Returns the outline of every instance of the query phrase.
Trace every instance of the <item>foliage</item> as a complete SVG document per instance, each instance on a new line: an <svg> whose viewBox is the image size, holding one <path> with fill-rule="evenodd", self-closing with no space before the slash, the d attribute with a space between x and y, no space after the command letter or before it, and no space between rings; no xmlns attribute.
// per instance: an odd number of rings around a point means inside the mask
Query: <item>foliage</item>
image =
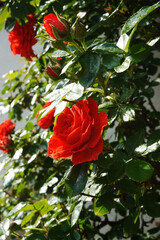
<svg viewBox="0 0 160 240"><path fill-rule="evenodd" d="M12 30L16 20L21 25L27 23L27 14L34 13L37 20L35 27L37 41L42 45L42 51L31 61L24 58L25 64L22 69L12 70L3 77L5 79L4 86L1 92L1 110L8 109L8 117L18 124L23 119L24 127L20 130L17 126L11 135L12 143L8 154L3 155L0 165L0 169L6 169L2 177L3 183L0 193L0 239L4 240L8 238L28 240L47 240L114 239L130 239L134 240L151 239L160 239L160 224L156 218L160 216L160 156L160 135L159 124L160 112L156 110L152 102L155 86L159 85L159 79L157 73L160 62L155 56L155 51L159 51L159 24L158 14L160 3L154 0L147 2L143 0L133 1L126 0L119 2L115 0L105 1L87 0L83 1L41 0L4 0L0 13L0 29L5 28L7 32ZM79 100L90 98L97 100L99 112L107 112L109 123L103 132L103 151L96 161L87 162L73 166L71 159L52 159L46 155L48 147L48 142L53 133L52 128L43 130L36 122L36 115L46 102L54 101L51 105L40 112L38 119L44 117L51 109L55 108L55 124L58 116L66 106L71 107ZM47 34L43 25L43 17L51 13L58 14L67 20L72 27L72 40L68 38L68 45L61 40L56 41ZM53 79L46 73L45 69L56 64L60 65L62 70L58 79ZM112 129L113 136L109 137L109 129ZM84 29L75 31L76 26ZM27 119L23 117L27 111ZM81 35L78 40L78 31Z"/></svg>

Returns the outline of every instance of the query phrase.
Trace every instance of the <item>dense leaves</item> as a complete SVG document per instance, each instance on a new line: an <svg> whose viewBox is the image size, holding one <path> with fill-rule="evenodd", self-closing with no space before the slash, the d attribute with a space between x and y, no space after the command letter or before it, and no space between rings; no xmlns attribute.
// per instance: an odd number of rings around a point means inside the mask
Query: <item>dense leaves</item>
<svg viewBox="0 0 160 240"><path fill-rule="evenodd" d="M16 22L22 30L28 21L27 14L34 14L36 19L33 32L37 41L41 46L41 50L31 62L26 58L22 69L12 70L2 77L3 84L0 100L0 115L6 113L15 125L15 129L7 134L8 143L5 147L6 153L2 155L0 165L1 175L0 206L0 239L45 240L56 240L107 239L158 240L160 236L160 191L160 138L159 121L160 117L159 106L155 106L152 99L155 95L155 89L159 84L158 68L160 64L159 57L159 12L160 2L153 0L147 2L143 0L133 1L99 1L93 0L85 1L25 0L27 1L5 0L1 2L0 17L0 30L4 27L6 31L11 32L14 28ZM47 156L48 144L54 133L54 128L59 120L61 119L60 129L56 129L59 139L52 142L55 154L59 153L59 159L53 159ZM73 166L71 159L72 153L76 157L77 150L81 156L82 163ZM81 111L78 105L87 99L91 99L90 109L85 106ZM104 124L104 118L108 114L108 125ZM41 128L37 122L43 121L45 128ZM4 149L4 142L0 141L0 148ZM75 110L71 116L70 111L74 105ZM69 143L64 140L61 135L67 137ZM52 121L46 124L49 115ZM44 16L47 21L44 26ZM65 155L60 155L65 149ZM25 40L30 39L28 34ZM22 38L21 45L25 44ZM54 15L54 20L49 18Z"/></svg>

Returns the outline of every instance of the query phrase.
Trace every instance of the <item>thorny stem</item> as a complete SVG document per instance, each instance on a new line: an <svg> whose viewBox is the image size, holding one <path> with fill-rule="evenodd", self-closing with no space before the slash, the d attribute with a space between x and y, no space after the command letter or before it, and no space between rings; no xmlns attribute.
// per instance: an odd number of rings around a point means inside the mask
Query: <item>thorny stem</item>
<svg viewBox="0 0 160 240"><path fill-rule="evenodd" d="M97 199L99 197L95 196L88 194L84 193L80 193L80 195L85 196L86 196Z"/></svg>

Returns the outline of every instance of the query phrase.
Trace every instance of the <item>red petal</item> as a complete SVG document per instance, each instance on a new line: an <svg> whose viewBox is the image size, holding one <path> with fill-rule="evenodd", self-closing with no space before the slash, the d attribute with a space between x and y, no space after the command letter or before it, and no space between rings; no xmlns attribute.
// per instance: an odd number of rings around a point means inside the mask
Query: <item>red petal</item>
<svg viewBox="0 0 160 240"><path fill-rule="evenodd" d="M67 158L71 156L72 156L73 152L72 154L71 146L67 144L67 143L60 139L53 136L52 136L48 144L48 150L47 155L51 157L52 158Z"/></svg>
<svg viewBox="0 0 160 240"><path fill-rule="evenodd" d="M85 162L94 160L98 160L98 157L101 152L102 152L103 148L103 141L101 137L99 141L97 144L94 148L88 148L88 146L85 150L74 153L72 159L73 164L75 165Z"/></svg>
<svg viewBox="0 0 160 240"><path fill-rule="evenodd" d="M101 137L103 130L103 129L108 123L108 115L104 112L100 112L98 115L97 119L95 121L94 125L92 127L92 131L91 129L92 133L90 134L92 134L91 138L88 144L89 147L93 148L97 143Z"/></svg>

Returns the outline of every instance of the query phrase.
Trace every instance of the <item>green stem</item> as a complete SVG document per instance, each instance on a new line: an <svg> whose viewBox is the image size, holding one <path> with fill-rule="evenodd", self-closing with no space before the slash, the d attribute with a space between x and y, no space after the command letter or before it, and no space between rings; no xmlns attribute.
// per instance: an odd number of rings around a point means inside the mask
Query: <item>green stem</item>
<svg viewBox="0 0 160 240"><path fill-rule="evenodd" d="M32 230L43 231L47 232L46 231L45 229L37 228L22 228L22 230Z"/></svg>
<svg viewBox="0 0 160 240"><path fill-rule="evenodd" d="M104 96L104 92L103 89L95 88L91 88L91 87L87 89L86 90L84 93L90 92L90 91L102 93Z"/></svg>
<svg viewBox="0 0 160 240"><path fill-rule="evenodd" d="M82 53L85 51L76 43L78 42L75 42L74 39L71 43Z"/></svg>
<svg viewBox="0 0 160 240"><path fill-rule="evenodd" d="M112 74L112 73L111 71L105 80L104 84L105 86L105 90L106 90L108 83L109 80Z"/></svg>
<svg viewBox="0 0 160 240"><path fill-rule="evenodd" d="M85 43L85 41L82 41L81 43L83 47L84 50L87 51L87 47Z"/></svg>
<svg viewBox="0 0 160 240"><path fill-rule="evenodd" d="M71 52L67 49L66 52L73 56L73 57L77 56L75 54Z"/></svg>

